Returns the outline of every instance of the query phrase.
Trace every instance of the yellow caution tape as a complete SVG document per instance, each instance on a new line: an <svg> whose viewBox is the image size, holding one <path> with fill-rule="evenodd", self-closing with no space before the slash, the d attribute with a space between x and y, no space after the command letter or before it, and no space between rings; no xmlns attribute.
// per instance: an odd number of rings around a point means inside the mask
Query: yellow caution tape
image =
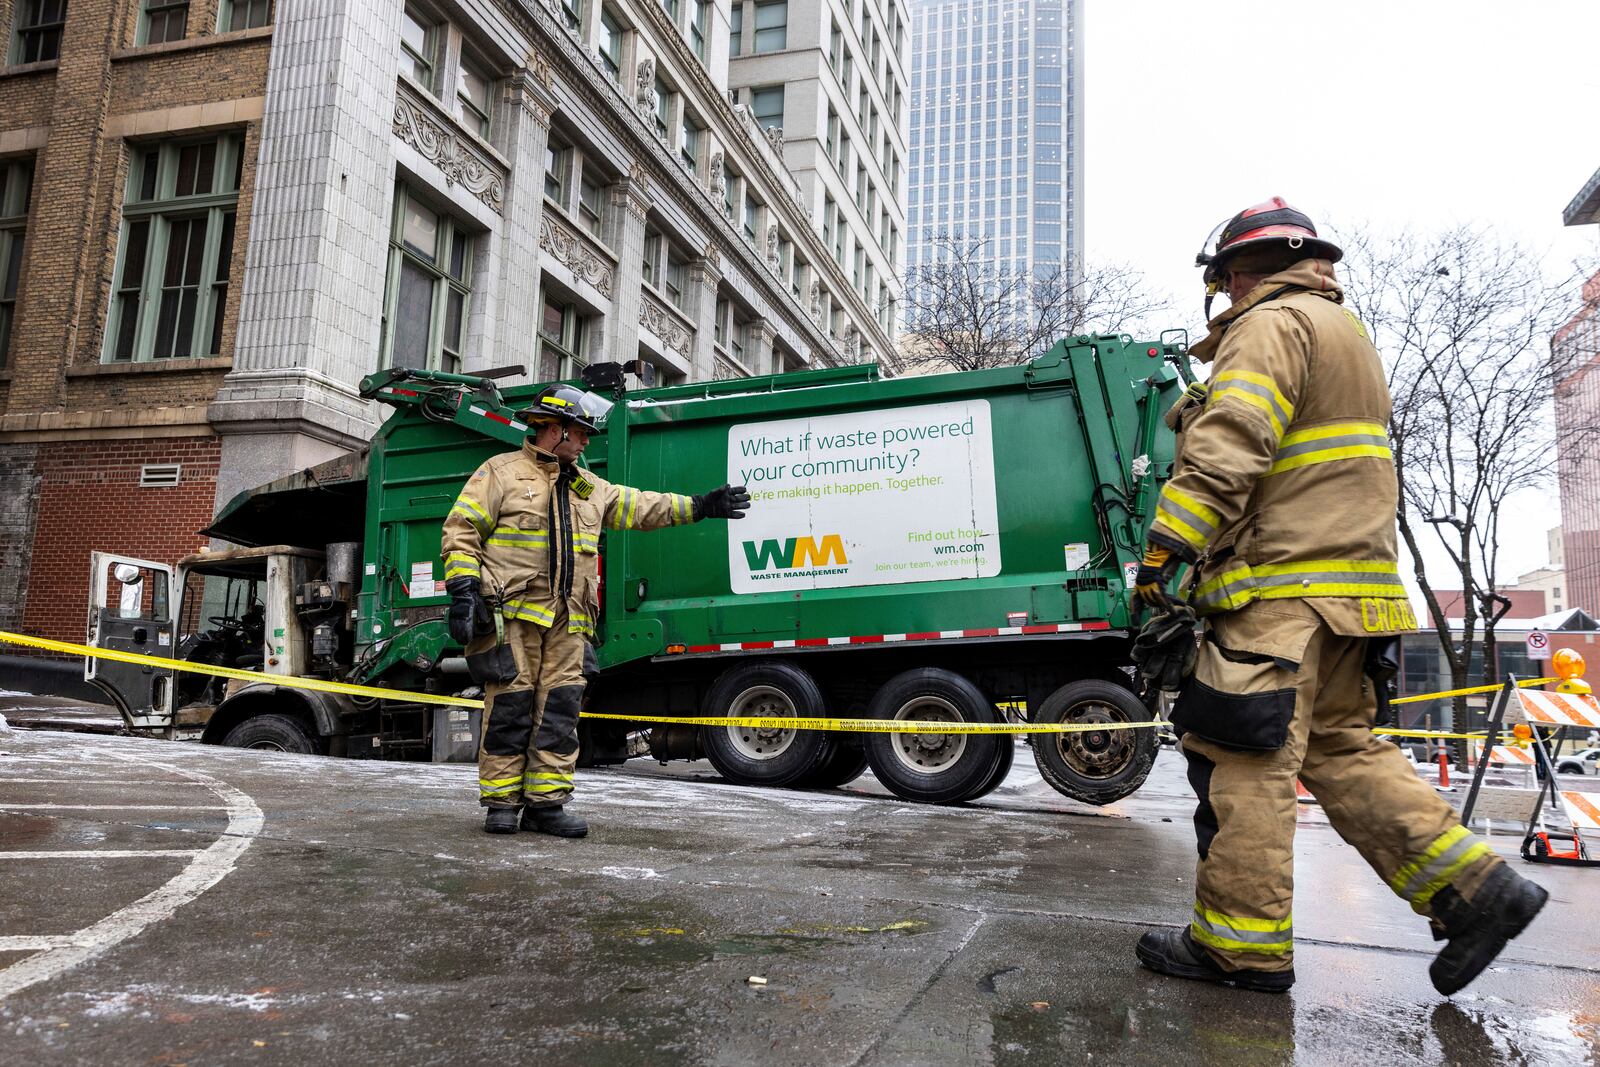
<svg viewBox="0 0 1600 1067"><path fill-rule="evenodd" d="M694 726L826 730L857 733L983 735L1063 734L1153 728L1171 725L1165 720L1134 722L1025 724L831 718L664 716L584 711L582 718ZM272 674L102 648L0 631L0 642L80 656L297 689L435 705L483 708L482 700L438 694ZM1484 735L1435 731L1385 729L1373 731L1387 736L1452 739L1482 739ZM1396 699L1391 704L1497 690L1497 685ZM1531 686L1556 681L1552 678L1521 681L1518 686Z"/></svg>
<svg viewBox="0 0 1600 1067"><path fill-rule="evenodd" d="M1503 688L1503 684L1496 684L1458 689L1433 693L1408 696L1389 700L1390 705L1397 705L1457 696L1496 692ZM1560 681L1555 677L1521 680L1516 683L1518 688L1524 688L1544 685Z"/></svg>
<svg viewBox="0 0 1600 1067"><path fill-rule="evenodd" d="M482 708L483 701L421 692L375 687L317 679L275 675L259 672L100 648L0 631L0 642L94 658L266 684L313 691L401 700L410 703L421 703Z"/></svg>

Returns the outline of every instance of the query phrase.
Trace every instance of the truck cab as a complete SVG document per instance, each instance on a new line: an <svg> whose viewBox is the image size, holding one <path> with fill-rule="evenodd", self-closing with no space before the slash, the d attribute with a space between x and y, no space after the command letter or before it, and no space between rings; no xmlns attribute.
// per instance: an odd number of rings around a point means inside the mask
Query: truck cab
<svg viewBox="0 0 1600 1067"><path fill-rule="evenodd" d="M328 553L287 544L196 553L172 565L104 552L92 552L87 644L94 647L275 676L333 676L340 662L349 662L357 546L329 545L338 557L330 568ZM350 709L341 697L258 682L91 657L85 661L85 679L107 694L133 733L304 753L327 752L345 732Z"/></svg>

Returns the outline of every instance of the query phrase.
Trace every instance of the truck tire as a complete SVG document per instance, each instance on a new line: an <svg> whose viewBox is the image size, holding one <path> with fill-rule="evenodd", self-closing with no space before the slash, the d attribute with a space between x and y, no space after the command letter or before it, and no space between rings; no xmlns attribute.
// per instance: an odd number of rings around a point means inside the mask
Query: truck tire
<svg viewBox="0 0 1600 1067"><path fill-rule="evenodd" d="M259 714L246 719L231 729L223 741L224 746L302 754L316 754L318 750L316 741L298 719L282 714Z"/></svg>
<svg viewBox="0 0 1600 1067"><path fill-rule="evenodd" d="M1142 785L1152 767L1159 744L1154 728L1066 734L1035 734L1034 757L1040 773L1047 783L1069 798L1101 806L1130 795ZM1130 690L1116 683L1097 679L1085 679L1066 684L1044 700L1032 720L1037 723L1153 721L1150 712Z"/></svg>
<svg viewBox="0 0 1600 1067"><path fill-rule="evenodd" d="M1015 736L999 735L997 739L999 752L996 765L989 778L980 788L964 800L971 801L987 795L999 787L1005 780L1013 766L1017 740Z"/></svg>
<svg viewBox="0 0 1600 1067"><path fill-rule="evenodd" d="M782 786L794 784L818 769L831 748L824 733L818 730L766 730L744 727L706 727L702 727L701 743L710 762L723 777L738 784ZM815 718L823 715L824 703L821 691L808 673L779 659L741 664L723 673L712 686L705 699L706 716Z"/></svg>
<svg viewBox="0 0 1600 1067"><path fill-rule="evenodd" d="M989 735L931 734L871 734L867 742L867 758L879 781L899 798L921 802L951 804L968 800L989 784L1002 757L999 741L1010 739ZM995 708L977 687L961 675L940 668L916 668L892 678L874 696L868 712L871 718L987 723L1000 721Z"/></svg>
<svg viewBox="0 0 1600 1067"><path fill-rule="evenodd" d="M794 784L803 788L836 788L851 782L866 770L868 763L866 751L862 745L839 737L829 737L827 743L828 750L819 766Z"/></svg>

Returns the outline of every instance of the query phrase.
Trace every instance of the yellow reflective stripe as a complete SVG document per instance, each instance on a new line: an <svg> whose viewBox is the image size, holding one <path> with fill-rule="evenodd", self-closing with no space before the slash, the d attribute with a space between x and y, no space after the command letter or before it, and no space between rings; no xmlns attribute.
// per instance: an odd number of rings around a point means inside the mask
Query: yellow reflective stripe
<svg viewBox="0 0 1600 1067"><path fill-rule="evenodd" d="M521 548L536 548L547 547L549 542L549 532L545 530L524 530L509 526L497 526L486 539L486 544L504 547Z"/></svg>
<svg viewBox="0 0 1600 1067"><path fill-rule="evenodd" d="M554 623L555 615L554 611L531 602L515 600L507 600L503 607L502 612L505 617L517 619L523 621L531 621L548 626Z"/></svg>
<svg viewBox="0 0 1600 1067"><path fill-rule="evenodd" d="M1273 379L1266 375L1244 370L1229 370L1221 373L1211 380L1207 407L1211 406L1225 397L1232 396L1256 407L1266 413L1279 438L1292 420L1294 407L1281 393Z"/></svg>
<svg viewBox="0 0 1600 1067"><path fill-rule="evenodd" d="M1410 902L1415 910L1421 911L1439 890L1447 886L1462 869L1492 854L1486 844L1476 838L1464 826L1456 825L1437 837L1423 853L1397 871L1389 880L1390 887L1399 895Z"/></svg>
<svg viewBox="0 0 1600 1067"><path fill-rule="evenodd" d="M537 771L525 773L524 778L535 780L554 780L570 782L574 780L574 773L568 772Z"/></svg>
<svg viewBox="0 0 1600 1067"><path fill-rule="evenodd" d="M1188 544L1197 549L1203 549L1216 534L1221 521L1219 513L1190 496L1176 489L1169 483L1163 487L1157 501L1157 522L1169 528Z"/></svg>
<svg viewBox="0 0 1600 1067"><path fill-rule="evenodd" d="M625 490L627 503L624 521L624 529L633 529L639 501L639 493L632 489Z"/></svg>
<svg viewBox="0 0 1600 1067"><path fill-rule="evenodd" d="M1387 429L1383 424L1369 421L1356 421L1329 424L1284 434L1268 476L1314 464L1354 458L1392 458Z"/></svg>
<svg viewBox="0 0 1600 1067"><path fill-rule="evenodd" d="M446 557L445 577L447 581L459 577L479 576L481 571L479 562L469 554L457 552L451 552Z"/></svg>
<svg viewBox="0 0 1600 1067"><path fill-rule="evenodd" d="M1192 936L1197 940L1217 948L1229 951L1270 955L1283 955L1293 950L1292 918L1274 919L1229 916L1209 909L1196 902L1190 928Z"/></svg>
<svg viewBox="0 0 1600 1067"><path fill-rule="evenodd" d="M462 495L457 498L451 509L452 513L460 513L481 532L492 525L492 521L486 511L477 503Z"/></svg>
<svg viewBox="0 0 1600 1067"><path fill-rule="evenodd" d="M1396 563L1388 561L1320 560L1252 567L1240 564L1199 585L1192 598L1196 608L1205 611L1235 610L1256 599L1282 599L1312 597L1405 597L1405 588Z"/></svg>
<svg viewBox="0 0 1600 1067"><path fill-rule="evenodd" d="M523 793L529 793L544 794L572 790L572 782L550 783L537 785L531 784L524 786Z"/></svg>
<svg viewBox="0 0 1600 1067"><path fill-rule="evenodd" d="M479 783L480 787L489 788L496 788L508 785L514 785L521 781L521 776L514 776L512 777L497 779L479 779Z"/></svg>
<svg viewBox="0 0 1600 1067"><path fill-rule="evenodd" d="M523 791L519 783L500 788L485 788L480 783L480 795L485 797L502 796L521 791Z"/></svg>
<svg viewBox="0 0 1600 1067"><path fill-rule="evenodd" d="M681 525L687 521L686 514L687 498L673 493L670 497L673 525Z"/></svg>

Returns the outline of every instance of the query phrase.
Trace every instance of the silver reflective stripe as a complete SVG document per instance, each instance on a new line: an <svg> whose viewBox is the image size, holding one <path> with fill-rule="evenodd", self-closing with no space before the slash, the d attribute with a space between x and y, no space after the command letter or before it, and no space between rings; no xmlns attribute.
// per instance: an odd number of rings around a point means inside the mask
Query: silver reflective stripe
<svg viewBox="0 0 1600 1067"><path fill-rule="evenodd" d="M1280 430L1292 421L1280 404L1274 390L1258 383L1238 378L1229 377L1212 395L1212 402L1216 401L1230 391L1247 392L1262 398L1270 404L1279 421Z"/></svg>
<svg viewBox="0 0 1600 1067"><path fill-rule="evenodd" d="M1399 891L1399 895L1409 901L1413 900L1429 888L1431 883L1443 876L1453 864L1459 860L1478 843L1478 839L1470 833L1464 833L1456 842L1414 874Z"/></svg>
<svg viewBox="0 0 1600 1067"><path fill-rule="evenodd" d="M1259 945L1276 946L1293 940L1292 923L1278 930L1263 930L1239 929L1217 918L1201 914L1197 911L1194 915L1193 923L1216 937L1232 941Z"/></svg>
<svg viewBox="0 0 1600 1067"><path fill-rule="evenodd" d="M1309 453L1325 451L1336 448L1355 446L1375 446L1388 449L1390 439L1382 435L1354 434L1345 436L1319 438L1305 441L1280 448L1275 454L1275 460L1281 460Z"/></svg>
<svg viewBox="0 0 1600 1067"><path fill-rule="evenodd" d="M1168 513L1197 532L1205 536L1208 541L1216 532L1218 528L1168 496L1163 496L1158 499L1158 511Z"/></svg>
<svg viewBox="0 0 1600 1067"><path fill-rule="evenodd" d="M1252 579L1255 586L1262 588L1287 586L1333 584L1371 586L1392 586L1403 592L1405 584L1398 574L1367 571L1298 571L1281 574L1262 575L1259 571L1252 574Z"/></svg>

